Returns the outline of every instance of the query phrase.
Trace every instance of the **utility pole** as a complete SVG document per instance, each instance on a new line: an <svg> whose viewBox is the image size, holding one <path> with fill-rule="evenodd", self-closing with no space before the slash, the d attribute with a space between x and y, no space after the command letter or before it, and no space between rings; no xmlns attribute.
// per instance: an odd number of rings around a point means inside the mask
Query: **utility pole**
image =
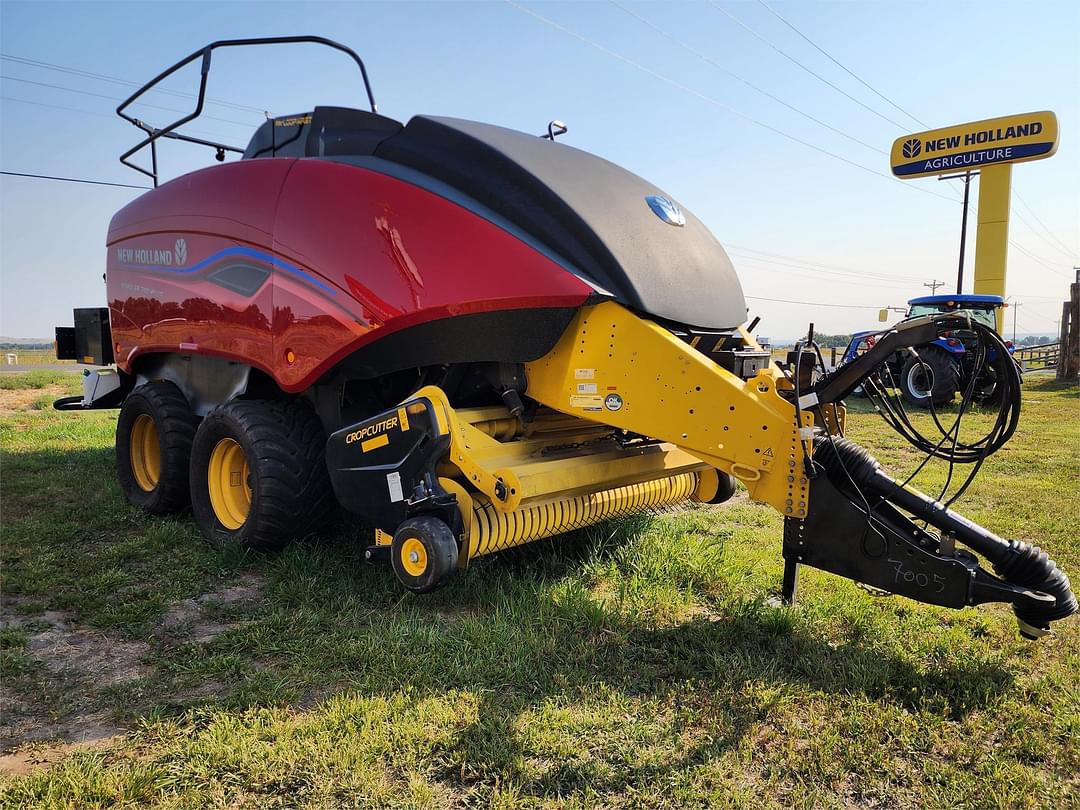
<svg viewBox="0 0 1080 810"><path fill-rule="evenodd" d="M1017 310L1020 305L1021 307L1021 302L1015 302L1009 305L1013 307L1013 331L1012 340L1015 345L1016 339Z"/></svg>
<svg viewBox="0 0 1080 810"><path fill-rule="evenodd" d="M931 294L936 294L936 288L945 286L946 282L933 279L930 283L925 283L921 286L927 287L931 289Z"/></svg>
<svg viewBox="0 0 1080 810"><path fill-rule="evenodd" d="M938 177L938 181L956 179L964 179L964 190L962 214L962 222L960 240L957 285L956 291L958 295L962 294L966 239L967 224L969 205L970 182L973 175L979 175L978 171L974 172L968 171L964 173Z"/></svg>
<svg viewBox="0 0 1080 810"><path fill-rule="evenodd" d="M1076 272L1076 280L1070 286L1069 300L1063 303L1062 315L1059 336L1059 357L1057 373L1057 379L1075 381L1080 370L1080 267L1073 267Z"/></svg>

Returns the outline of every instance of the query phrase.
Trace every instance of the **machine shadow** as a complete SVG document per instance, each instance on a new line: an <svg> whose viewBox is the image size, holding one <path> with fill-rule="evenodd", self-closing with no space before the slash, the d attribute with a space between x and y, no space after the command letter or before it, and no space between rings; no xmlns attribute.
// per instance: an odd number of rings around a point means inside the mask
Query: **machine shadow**
<svg viewBox="0 0 1080 810"><path fill-rule="evenodd" d="M924 662L902 653L887 639L865 631L838 642L797 621L792 609L770 607L762 601L742 601L719 616L699 616L672 626L654 627L648 620L593 604L582 609L575 605L569 611L554 604L552 584L579 574L584 566L615 562L626 538L650 519L630 517L514 549L473 563L478 570L461 575L438 593L406 599L419 620L437 628L449 616L466 614L485 621L511 605L515 615L557 617L547 629L551 649L563 651L564 657L540 655L523 667L537 673L530 701L536 703L567 690L557 685L579 683L582 673L632 696L663 694L672 683L695 682L717 695L737 695L746 683L796 687L844 695L859 694L871 700L909 710L928 709L955 720L993 700L1012 685L1015 674L995 662L973 656ZM357 571L357 588L375 596L397 586L389 572L371 567ZM593 640L586 659L565 653L578 648L582 637ZM429 684L437 689L461 687L460 680ZM342 537L320 544L328 553L344 541ZM538 688L543 680L550 688Z"/></svg>
<svg viewBox="0 0 1080 810"><path fill-rule="evenodd" d="M1014 674L993 662L973 660L923 663L906 658L876 637L867 634L840 644L790 621L784 610L749 604L744 610L717 618L701 617L662 629L613 612L554 624L544 648L517 647L515 672L530 672L529 681L494 686L483 676L461 679L459 673L428 669L411 685L422 695L439 695L462 688L478 696L477 718L456 736L452 764L441 778L454 786L495 773L531 796L647 787L734 750L774 712L767 694L825 693L866 698L887 707L930 712L954 721L989 703L1012 686ZM482 585L462 576L435 598L409 599L419 621L436 631L446 627L447 616L459 610L484 622L505 608L509 587L515 612L552 616L551 581L573 575L588 561L610 561L619 547L603 532L581 532L486 561ZM588 714L597 694L616 694L616 704L689 708L709 731L682 739L659 755L652 751L642 758L617 754L565 757L553 756L521 729L548 708L574 703ZM468 653L479 661L494 657L494 651L475 643ZM358 575L363 581L388 575L371 569ZM386 695L401 688L400 680L386 679Z"/></svg>

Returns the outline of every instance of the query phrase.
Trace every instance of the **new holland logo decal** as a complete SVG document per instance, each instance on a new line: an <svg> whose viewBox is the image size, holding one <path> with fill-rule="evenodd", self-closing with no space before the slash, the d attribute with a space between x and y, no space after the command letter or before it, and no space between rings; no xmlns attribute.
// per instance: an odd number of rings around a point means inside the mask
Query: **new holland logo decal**
<svg viewBox="0 0 1080 810"><path fill-rule="evenodd" d="M172 249L165 249L146 247L117 247L116 252L117 260L123 264L168 267L186 265L188 258L188 247L185 238L181 237L175 240Z"/></svg>
<svg viewBox="0 0 1080 810"><path fill-rule="evenodd" d="M645 201L656 216L666 223L673 226L682 227L685 225L685 216L677 204L671 200L661 195L649 195L645 197Z"/></svg>

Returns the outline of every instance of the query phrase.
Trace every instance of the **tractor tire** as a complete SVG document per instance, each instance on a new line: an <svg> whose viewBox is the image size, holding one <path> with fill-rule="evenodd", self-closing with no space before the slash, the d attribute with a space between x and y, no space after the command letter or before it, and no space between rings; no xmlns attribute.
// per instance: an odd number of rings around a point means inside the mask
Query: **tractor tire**
<svg viewBox="0 0 1080 810"><path fill-rule="evenodd" d="M136 387L123 401L118 419L115 445L119 484L128 502L152 514L161 515L186 509L189 504L189 461L198 420L181 391L170 382L156 381Z"/></svg>
<svg viewBox="0 0 1080 810"><path fill-rule="evenodd" d="M402 523L395 533L391 547L392 568L400 582L409 590L415 593L427 593L444 584L456 571L458 552L457 541L448 525L438 518L426 516L409 519Z"/></svg>
<svg viewBox="0 0 1080 810"><path fill-rule="evenodd" d="M979 381L980 385L975 392L975 400L985 407L998 407L1001 403L1004 392L1000 377L1003 372L996 364L989 363L985 370L984 379ZM1021 361L1016 361L1010 357L1009 362L1013 363L1019 368L1021 385L1023 381L1024 367Z"/></svg>
<svg viewBox="0 0 1080 810"><path fill-rule="evenodd" d="M988 368L984 378L976 382L976 389L974 393L974 400L982 405L990 407L1000 405L1002 397L1002 387L999 383L995 369Z"/></svg>
<svg viewBox="0 0 1080 810"><path fill-rule="evenodd" d="M312 410L297 400L274 401L236 400L218 407L204 418L197 431L191 453L190 476L191 499L195 520L206 539L220 548L234 546L257 551L275 551L294 539L317 533L336 512L337 507L325 461L325 435L320 421Z"/></svg>
<svg viewBox="0 0 1080 810"><path fill-rule="evenodd" d="M919 408L929 408L931 401L936 408L952 402L959 387L960 377L958 366L953 360L940 350L927 348L918 359L913 357L907 360L902 368L899 383L903 397L908 404Z"/></svg>

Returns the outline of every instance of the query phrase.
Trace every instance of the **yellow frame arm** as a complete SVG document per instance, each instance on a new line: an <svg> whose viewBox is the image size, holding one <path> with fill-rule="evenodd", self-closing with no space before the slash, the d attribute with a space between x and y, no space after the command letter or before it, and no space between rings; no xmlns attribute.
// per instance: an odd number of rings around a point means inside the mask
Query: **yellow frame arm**
<svg viewBox="0 0 1080 810"><path fill-rule="evenodd" d="M736 477L746 486L752 498L768 503L786 516L805 517L810 486L804 472L804 449L795 422L794 406L776 390L787 382L773 364L745 382L657 324L643 319L616 303L608 302L582 308L553 350L543 357L526 365L527 394L550 408L585 419L671 443L703 461ZM814 418L803 411L800 424L811 429Z"/></svg>

